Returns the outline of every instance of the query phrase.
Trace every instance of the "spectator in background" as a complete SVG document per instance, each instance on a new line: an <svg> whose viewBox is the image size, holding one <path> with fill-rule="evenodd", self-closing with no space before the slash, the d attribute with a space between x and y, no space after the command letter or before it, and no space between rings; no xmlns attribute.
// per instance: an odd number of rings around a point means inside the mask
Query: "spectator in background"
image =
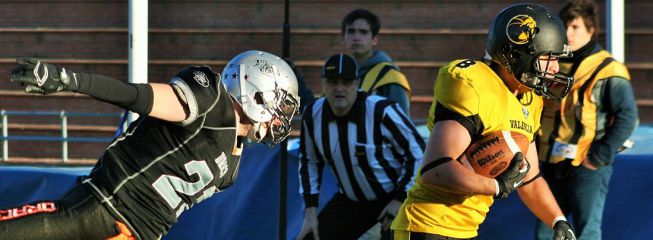
<svg viewBox="0 0 653 240"><path fill-rule="evenodd" d="M542 117L542 127L539 133L539 157L542 162L542 173L564 213L571 216L579 239L601 240L601 228L602 216L610 179L613 172L612 166L615 156L637 126L637 109L628 71L622 63L615 61L610 53L604 50L597 42L596 37L599 30L599 17L597 4L592 0L575 0L567 3L560 12L560 17L566 25L568 44L573 52L573 58L561 60L561 71L575 78L575 82L569 95L560 102L546 101ZM537 222L537 239L551 239L552 232L543 223Z"/></svg>
<svg viewBox="0 0 653 240"><path fill-rule="evenodd" d="M383 97L366 94L358 89L357 64L353 58L342 53L331 57L326 61L322 73L325 96L318 99L304 111L300 139L300 166L299 170L300 190L305 202L305 216L302 228L296 239L356 239L381 220L384 230L383 239L390 239L389 225L406 195L406 190L410 187L416 172L416 168L421 162L425 143L408 117L396 103ZM317 216L318 199L324 164L329 164L338 181L339 190Z"/></svg>
<svg viewBox="0 0 653 240"><path fill-rule="evenodd" d="M353 56L359 65L358 74L361 80L359 83L359 88L368 93L383 96L398 103L403 111L410 116L409 105L410 107L411 88L407 79L399 70L392 60L385 52L378 50L374 50L379 40L378 35L381 25L379 18L373 13L364 9L356 9L345 16L341 24L341 33L344 44L350 55Z"/></svg>
<svg viewBox="0 0 653 240"><path fill-rule="evenodd" d="M483 223L495 198L505 199L512 192L517 191L522 201L534 215L555 229L555 240L575 240L573 231L556 202L545 180L539 177L538 158L534 139L540 124L543 96L559 100L566 95L573 81L566 76L558 74L558 59L569 56L563 24L555 14L541 5L527 3L511 5L504 9L492 20L488 33L485 59L481 61L467 59L455 60L441 68L435 81L433 102L429 113L428 124L431 131L423 161L416 180L392 225L395 240L471 239L477 238L479 225ZM515 154L508 168L493 179L478 174L457 161L470 144L485 135L498 130L506 130L523 134L531 141L527 152ZM562 89L549 89L560 84Z"/></svg>

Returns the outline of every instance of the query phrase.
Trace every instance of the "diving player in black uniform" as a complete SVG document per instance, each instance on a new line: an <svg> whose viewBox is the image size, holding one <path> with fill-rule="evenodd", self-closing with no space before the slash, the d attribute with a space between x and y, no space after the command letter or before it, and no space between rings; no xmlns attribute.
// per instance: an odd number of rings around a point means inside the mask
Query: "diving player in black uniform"
<svg viewBox="0 0 653 240"><path fill-rule="evenodd" d="M73 72L67 69L31 59L19 60L19 66L12 71L11 80L23 84L26 92L46 94L62 91L70 91L82 93L140 114L140 118L132 123L127 131L110 144L88 176L60 200L27 204L30 213L10 215L0 221L0 238L5 239L160 239L176 221L181 213L195 204L230 186L236 180L244 137L270 145L277 144L287 137L290 131L290 122L299 105L297 80L288 64L274 55L259 51L248 51L238 55L227 64L221 76L205 66L189 66L172 78L169 84L130 84L100 75ZM15 212L9 209L3 211L8 213Z"/></svg>

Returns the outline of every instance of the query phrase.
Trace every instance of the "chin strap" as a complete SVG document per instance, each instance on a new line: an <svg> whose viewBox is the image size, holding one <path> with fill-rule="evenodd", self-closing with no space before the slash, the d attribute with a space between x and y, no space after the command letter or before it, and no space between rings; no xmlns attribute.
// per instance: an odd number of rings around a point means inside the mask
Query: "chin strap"
<svg viewBox="0 0 653 240"><path fill-rule="evenodd" d="M260 136L262 135L261 132L262 124L260 123L253 123L252 126L248 132L247 137L251 140L257 143L261 142L264 139Z"/></svg>

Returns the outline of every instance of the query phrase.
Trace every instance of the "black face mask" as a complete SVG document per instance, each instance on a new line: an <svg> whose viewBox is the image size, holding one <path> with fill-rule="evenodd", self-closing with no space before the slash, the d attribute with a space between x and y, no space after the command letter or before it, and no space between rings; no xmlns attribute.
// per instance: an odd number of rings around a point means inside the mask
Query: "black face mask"
<svg viewBox="0 0 653 240"><path fill-rule="evenodd" d="M574 81L573 77L560 73L553 74L545 72L551 61L563 59L570 57L571 53L567 51L562 53L544 52L540 53L534 56L530 65L530 71L524 71L518 79L521 83L532 89L538 95L557 101L561 101L570 91ZM544 59L541 61L546 62L546 66L540 66L540 59ZM548 56L548 59L545 59L541 56ZM544 71L539 70L544 68Z"/></svg>

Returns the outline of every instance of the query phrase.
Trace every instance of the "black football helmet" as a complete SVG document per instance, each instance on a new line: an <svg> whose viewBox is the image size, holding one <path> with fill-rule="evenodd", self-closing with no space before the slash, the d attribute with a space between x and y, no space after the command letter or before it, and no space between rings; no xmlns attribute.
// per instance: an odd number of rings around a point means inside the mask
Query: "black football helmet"
<svg viewBox="0 0 653 240"><path fill-rule="evenodd" d="M545 72L548 66L540 66L540 60L544 57L548 57L547 65L552 59L572 57L571 51L567 43L566 28L558 16L548 9L538 4L524 3L512 5L502 10L493 20L489 29L486 47L487 57L507 69L516 79L539 95L559 101L569 92L573 83L573 78L562 74L553 74Z"/></svg>

